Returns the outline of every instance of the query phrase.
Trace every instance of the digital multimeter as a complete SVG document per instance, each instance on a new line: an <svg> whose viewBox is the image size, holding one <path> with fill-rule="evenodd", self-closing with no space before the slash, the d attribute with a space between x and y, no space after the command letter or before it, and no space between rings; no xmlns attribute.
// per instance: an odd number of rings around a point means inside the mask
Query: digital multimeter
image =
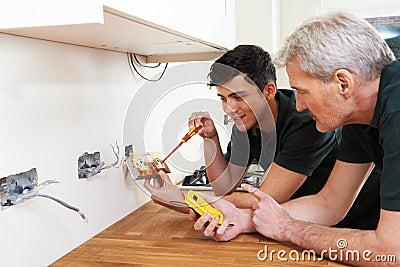
<svg viewBox="0 0 400 267"><path fill-rule="evenodd" d="M216 227L220 227L223 221L223 213L213 207L207 202L198 194L194 191L190 190L187 194L185 198L185 202L197 213L201 216L207 212L208 212L212 215L211 216L209 220L210 223L212 221L214 217L218 216L219 217L219 221Z"/></svg>

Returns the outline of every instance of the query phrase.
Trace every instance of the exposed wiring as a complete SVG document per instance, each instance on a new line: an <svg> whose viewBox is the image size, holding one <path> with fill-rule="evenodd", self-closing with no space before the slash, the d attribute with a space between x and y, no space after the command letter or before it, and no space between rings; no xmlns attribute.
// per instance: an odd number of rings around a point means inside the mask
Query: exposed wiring
<svg viewBox="0 0 400 267"><path fill-rule="evenodd" d="M14 201L11 201L11 205L17 205L22 204L35 197L42 197L50 199L57 202L65 207L75 211L81 216L85 223L87 223L88 219L82 211L78 208L69 204L62 200L52 196L46 194L42 194L38 192L39 190L45 186L50 185L48 184L59 183L55 180L47 180L30 190L26 190L15 198Z"/></svg>
<svg viewBox="0 0 400 267"><path fill-rule="evenodd" d="M117 142L115 142L115 147L110 144L111 147L116 159L113 163L107 164L105 162L101 162L100 157L100 152L96 152L92 154L88 154L87 152L81 156L78 160L78 175L80 179L90 177L95 175L99 173L103 170L111 168L119 168L122 164L120 148Z"/></svg>
<svg viewBox="0 0 400 267"><path fill-rule="evenodd" d="M120 153L120 146L119 148L117 141L115 144L117 148L117 151L115 151L115 149L110 143L110 147L111 146L114 153L116 157L117 158L116 163L120 163L119 164L115 164L115 166L113 167L117 168L121 166L122 162L121 156Z"/></svg>
<svg viewBox="0 0 400 267"><path fill-rule="evenodd" d="M103 168L105 164L106 163L102 162L100 164L87 175L87 177L90 177L95 175L101 172L102 169L105 169Z"/></svg>
<svg viewBox="0 0 400 267"><path fill-rule="evenodd" d="M58 203L68 208L77 212L81 216L85 223L89 222L88 221L88 219L82 211L78 208L67 203L62 200L52 196L45 194L38 194L37 192L36 196L41 197L47 198L57 202Z"/></svg>
<svg viewBox="0 0 400 267"><path fill-rule="evenodd" d="M140 63L139 62L134 54L130 53L128 53L127 52L130 64L130 65L135 72L142 78L147 81L154 82L161 80L167 68L168 64L166 62L163 70L159 77L156 79L150 79L145 77L136 69L135 64L135 63L142 67L145 67L145 66ZM155 68L159 66L161 65L159 65L157 66L146 66L146 67L151 68Z"/></svg>
<svg viewBox="0 0 400 267"><path fill-rule="evenodd" d="M116 156L116 161L105 166L102 166L100 170L102 170L107 169L112 167L117 168L121 166L120 157L120 147L119 147L117 142L114 144L116 144L117 152L114 147L114 146L110 144L111 147L115 156ZM104 161L102 164L104 165Z"/></svg>

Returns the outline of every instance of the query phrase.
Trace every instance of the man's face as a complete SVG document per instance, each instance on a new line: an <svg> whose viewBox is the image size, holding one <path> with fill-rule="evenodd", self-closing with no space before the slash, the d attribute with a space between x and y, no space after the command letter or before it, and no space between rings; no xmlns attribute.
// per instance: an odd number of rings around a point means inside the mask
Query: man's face
<svg viewBox="0 0 400 267"><path fill-rule="evenodd" d="M301 69L300 63L296 58L291 60L290 60L286 66L286 70L289 77L289 81L292 88L296 90L296 109L300 112L306 110L309 112L316 124L317 130L321 132L328 132L344 125L345 118L341 104L343 104L342 99L340 96L337 84L323 82L322 80L312 76Z"/></svg>
<svg viewBox="0 0 400 267"><path fill-rule="evenodd" d="M259 123L264 114L268 109L268 105L264 96L258 88L253 84L251 84L245 80L244 75L238 75L226 83L222 86L220 85L216 86L218 94L221 99L224 112L234 121L240 131L246 131L253 127L259 127Z"/></svg>

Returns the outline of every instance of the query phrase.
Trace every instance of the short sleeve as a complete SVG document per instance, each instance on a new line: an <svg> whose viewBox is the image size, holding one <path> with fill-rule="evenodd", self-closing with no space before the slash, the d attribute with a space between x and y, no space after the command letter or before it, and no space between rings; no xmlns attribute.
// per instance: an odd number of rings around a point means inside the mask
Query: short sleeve
<svg viewBox="0 0 400 267"><path fill-rule="evenodd" d="M342 138L339 147L338 156L338 160L345 162L352 163L367 163L372 161L365 151L362 144L361 145L360 140L365 140L364 138L360 138L365 134L365 132L368 126L360 125L347 125L342 128Z"/></svg>

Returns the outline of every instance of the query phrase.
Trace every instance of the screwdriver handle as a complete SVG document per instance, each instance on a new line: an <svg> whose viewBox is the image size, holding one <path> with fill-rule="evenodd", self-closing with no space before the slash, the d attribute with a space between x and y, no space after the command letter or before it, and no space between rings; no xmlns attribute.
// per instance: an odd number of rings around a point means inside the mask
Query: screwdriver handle
<svg viewBox="0 0 400 267"><path fill-rule="evenodd" d="M182 139L182 142L185 143L193 136L198 133L199 130L203 127L203 123L199 122L201 123L197 126L192 127L188 132Z"/></svg>

